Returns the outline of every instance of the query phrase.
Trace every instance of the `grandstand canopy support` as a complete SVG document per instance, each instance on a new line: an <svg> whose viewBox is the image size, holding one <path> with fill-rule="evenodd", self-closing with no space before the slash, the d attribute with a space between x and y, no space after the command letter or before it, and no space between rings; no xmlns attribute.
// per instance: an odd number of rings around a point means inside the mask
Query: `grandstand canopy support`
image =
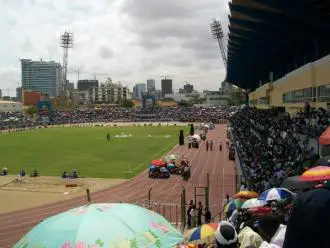
<svg viewBox="0 0 330 248"><path fill-rule="evenodd" d="M270 81L269 74L273 72L274 80L282 77L288 72L305 64L316 60L330 53L330 4L325 0L288 0L284 1L272 0L233 0L229 5L230 9L229 24L229 31L227 73L226 81L234 84L245 89L249 89L253 90L260 86L260 82L265 83Z"/></svg>

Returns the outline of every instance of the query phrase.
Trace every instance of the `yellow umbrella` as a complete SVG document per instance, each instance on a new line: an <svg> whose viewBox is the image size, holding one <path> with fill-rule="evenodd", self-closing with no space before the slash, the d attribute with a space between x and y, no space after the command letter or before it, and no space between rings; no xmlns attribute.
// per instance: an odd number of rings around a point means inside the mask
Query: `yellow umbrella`
<svg viewBox="0 0 330 248"><path fill-rule="evenodd" d="M256 192L252 191L241 191L235 194L235 198L245 198L249 199L254 198L258 198L259 196L260 195Z"/></svg>
<svg viewBox="0 0 330 248"><path fill-rule="evenodd" d="M205 224L195 228L190 231L186 237L186 239L189 243L194 244L209 242L213 240L215 236L216 231L219 225L219 223L208 223L210 224Z"/></svg>

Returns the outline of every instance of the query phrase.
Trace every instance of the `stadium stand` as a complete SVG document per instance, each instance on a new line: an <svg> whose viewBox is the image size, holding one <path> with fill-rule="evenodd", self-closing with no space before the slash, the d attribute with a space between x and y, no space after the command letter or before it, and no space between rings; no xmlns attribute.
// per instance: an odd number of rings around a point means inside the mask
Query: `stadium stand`
<svg viewBox="0 0 330 248"><path fill-rule="evenodd" d="M231 13L229 17L229 32L227 76L226 80L245 89L250 92L249 96L250 104L262 108L269 108L273 106L284 106L290 114L302 110L305 101L310 102L311 107L329 107L330 101L330 77L328 72L330 68L330 35L329 31L330 23L330 6L329 1L321 0L282 1L270 0L234 0L229 4Z"/></svg>

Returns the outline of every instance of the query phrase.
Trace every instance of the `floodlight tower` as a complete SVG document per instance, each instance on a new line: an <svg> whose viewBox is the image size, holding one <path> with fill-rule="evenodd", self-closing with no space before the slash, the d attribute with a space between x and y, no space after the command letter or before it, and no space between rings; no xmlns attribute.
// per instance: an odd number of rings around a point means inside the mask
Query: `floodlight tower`
<svg viewBox="0 0 330 248"><path fill-rule="evenodd" d="M222 26L220 21L213 19L212 23L210 24L211 28L211 30L214 40L215 38L218 42L219 47L221 52L222 57L225 68L226 70L227 68L227 59L225 45L224 34Z"/></svg>
<svg viewBox="0 0 330 248"><path fill-rule="evenodd" d="M63 56L62 75L62 80L60 86L60 92L63 92L65 89L65 85L67 81L67 75L68 57L68 53L69 49L73 47L73 33L69 32L70 31L65 31L61 36L61 44L60 44L63 49Z"/></svg>

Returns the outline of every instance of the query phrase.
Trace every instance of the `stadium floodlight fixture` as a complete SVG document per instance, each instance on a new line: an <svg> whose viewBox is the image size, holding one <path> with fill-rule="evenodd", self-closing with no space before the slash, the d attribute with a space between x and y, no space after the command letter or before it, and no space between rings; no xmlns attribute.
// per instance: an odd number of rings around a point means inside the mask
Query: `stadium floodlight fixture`
<svg viewBox="0 0 330 248"><path fill-rule="evenodd" d="M217 40L221 53L225 69L227 69L227 58L225 46L224 34L222 26L220 21L213 19L210 25L213 38Z"/></svg>

